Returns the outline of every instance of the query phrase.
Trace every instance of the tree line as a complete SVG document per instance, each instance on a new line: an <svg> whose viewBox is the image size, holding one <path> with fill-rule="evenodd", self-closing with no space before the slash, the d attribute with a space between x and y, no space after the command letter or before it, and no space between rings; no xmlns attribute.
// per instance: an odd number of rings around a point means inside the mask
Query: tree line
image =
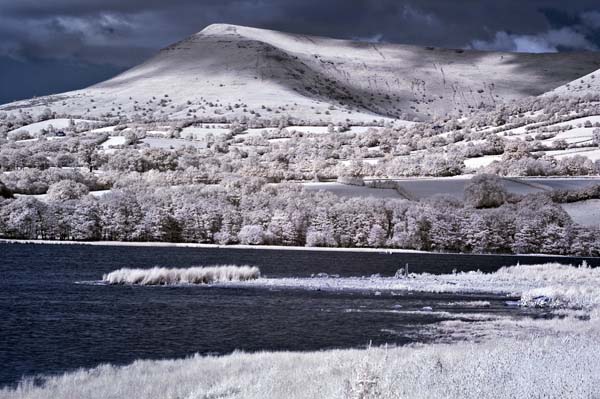
<svg viewBox="0 0 600 399"><path fill-rule="evenodd" d="M400 248L433 251L484 253L537 253L600 256L600 229L575 225L561 207L545 194L511 197L498 190L493 179L483 178L467 187L466 203L444 195L417 201L396 199L358 198L340 198L327 192L310 192L295 184L269 184L263 179L230 178L218 184L208 185L201 184L175 187L155 187L140 181L122 189L115 189L100 197L91 196L84 185L70 181L63 181L51 186L47 197L42 199L26 196L0 199L0 236L4 238L64 240L154 241L232 244L349 247Z"/></svg>

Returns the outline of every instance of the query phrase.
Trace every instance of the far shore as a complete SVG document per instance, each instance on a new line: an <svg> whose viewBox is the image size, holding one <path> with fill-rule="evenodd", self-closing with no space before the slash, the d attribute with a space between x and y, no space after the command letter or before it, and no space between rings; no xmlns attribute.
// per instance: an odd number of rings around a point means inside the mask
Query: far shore
<svg viewBox="0 0 600 399"><path fill-rule="evenodd" d="M56 245L75 245L108 246L143 247L188 248L217 249L258 250L306 251L321 252L354 252L388 254L412 254L447 255L467 255L476 256L480 255L489 256L520 256L543 257L550 257L563 258L567 257L596 259L595 258L572 255L528 254L490 254L456 253L436 252L406 249L382 248L311 247L299 246L254 245L240 245L242 244L228 245L193 243L149 242L98 241L70 241L48 240L31 240L9 239L0 239L0 244L33 244Z"/></svg>

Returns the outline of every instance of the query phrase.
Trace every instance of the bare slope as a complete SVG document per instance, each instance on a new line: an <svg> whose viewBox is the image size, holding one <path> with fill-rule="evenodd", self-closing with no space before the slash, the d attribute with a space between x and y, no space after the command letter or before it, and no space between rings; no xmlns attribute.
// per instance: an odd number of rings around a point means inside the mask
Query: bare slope
<svg viewBox="0 0 600 399"><path fill-rule="evenodd" d="M369 120L382 117L409 119L426 119L450 112L459 112L487 104L544 93L597 69L600 65L600 53L538 54L511 54L429 48L391 44L374 44L305 36L231 25L217 24L163 50L146 62L107 81L83 90L6 105L2 108L51 106L54 111L78 115L122 114L180 119L195 116L201 119L211 117L260 116L271 119L285 114L306 120Z"/></svg>

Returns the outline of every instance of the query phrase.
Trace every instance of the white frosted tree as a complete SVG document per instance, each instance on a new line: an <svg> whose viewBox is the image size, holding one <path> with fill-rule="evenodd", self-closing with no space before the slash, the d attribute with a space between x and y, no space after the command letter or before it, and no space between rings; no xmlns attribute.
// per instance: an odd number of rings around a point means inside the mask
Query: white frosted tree
<svg viewBox="0 0 600 399"><path fill-rule="evenodd" d="M421 203L416 204L411 204L404 209L401 207L394 211L393 221L394 225L393 232L393 236L391 241L394 246L402 248L422 250L430 250L432 245L430 233L431 223L429 209Z"/></svg>
<svg viewBox="0 0 600 399"><path fill-rule="evenodd" d="M512 251L517 254L524 254L537 253L541 245L541 233L540 228L536 222L529 220L524 220L519 223L516 230L514 240L511 246Z"/></svg>
<svg viewBox="0 0 600 399"><path fill-rule="evenodd" d="M600 256L600 230L581 226L573 226L573 237L570 249L570 253L582 256Z"/></svg>
<svg viewBox="0 0 600 399"><path fill-rule="evenodd" d="M181 236L184 241L191 242L212 242L214 234L220 231L221 227L221 213L222 215L221 205L217 199L212 199L200 197L193 195L187 195L180 198L179 199L174 212L174 216L181 228Z"/></svg>
<svg viewBox="0 0 600 399"><path fill-rule="evenodd" d="M506 200L507 196L507 192L501 180L498 176L487 174L475 175L465 186L464 193L466 203L471 206L477 208L491 208L501 206Z"/></svg>
<svg viewBox="0 0 600 399"><path fill-rule="evenodd" d="M141 222L143 217L143 213L135 195L130 192L119 191L115 191L106 195L101 198L100 217L103 230L103 237L108 240L113 240L130 241L139 239L141 236Z"/></svg>
<svg viewBox="0 0 600 399"><path fill-rule="evenodd" d="M72 180L63 180L58 182L51 185L50 186L47 193L49 199L56 201L63 201L68 200L79 199L88 194L89 190L87 186L81 183L76 182Z"/></svg>
<svg viewBox="0 0 600 399"><path fill-rule="evenodd" d="M84 198L75 205L69 219L70 227L71 239L84 241L91 240L96 240L101 238L101 232L98 201L93 197L89 196Z"/></svg>
<svg viewBox="0 0 600 399"><path fill-rule="evenodd" d="M264 243L265 239L265 232L262 226L258 225L247 225L243 226L238 234L238 237L241 244L248 245L260 245Z"/></svg>
<svg viewBox="0 0 600 399"><path fill-rule="evenodd" d="M221 228L218 232L219 236L215 236L215 240L220 243L233 243L237 242L237 235L242 225L242 216L238 210L232 207L228 207L223 210L221 221Z"/></svg>
<svg viewBox="0 0 600 399"><path fill-rule="evenodd" d="M463 233L464 239L463 246L474 253L484 253L488 251L490 246L490 239L491 233L488 225L484 217L479 213L472 213L469 218L468 221L463 228Z"/></svg>
<svg viewBox="0 0 600 399"><path fill-rule="evenodd" d="M567 228L551 223L551 224L546 225L542 234L541 250L540 252L552 254L565 254L568 250L570 246L569 233Z"/></svg>
<svg viewBox="0 0 600 399"><path fill-rule="evenodd" d="M369 235L367 239L368 245L375 248L382 247L385 245L387 237L387 233L383 227L378 224L374 224L369 231Z"/></svg>
<svg viewBox="0 0 600 399"><path fill-rule="evenodd" d="M325 211L318 211L316 215L311 220L306 235L306 246L313 247L330 247L337 246L338 243L336 239L334 227Z"/></svg>
<svg viewBox="0 0 600 399"><path fill-rule="evenodd" d="M13 200L8 200L6 204L0 208L0 224L5 235L12 238L31 239L46 238L43 221L43 215L47 206L39 200L29 197L20 197Z"/></svg>
<svg viewBox="0 0 600 399"><path fill-rule="evenodd" d="M280 210L276 210L268 226L269 236L272 237L273 243L285 245L296 245L298 242L299 233L294 224L287 213Z"/></svg>

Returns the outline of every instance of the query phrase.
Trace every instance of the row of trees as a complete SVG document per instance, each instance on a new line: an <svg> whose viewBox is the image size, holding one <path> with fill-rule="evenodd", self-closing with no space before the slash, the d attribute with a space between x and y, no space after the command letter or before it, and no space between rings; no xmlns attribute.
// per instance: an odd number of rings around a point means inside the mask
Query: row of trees
<svg viewBox="0 0 600 399"><path fill-rule="evenodd" d="M592 256L600 256L600 230L573 225L567 214L545 195L528 196L516 202L506 204L503 197L487 199L472 188L473 207L452 198L440 196L417 202L398 200L367 198L344 199L325 192L310 193L295 185L269 185L259 179L231 179L219 185L199 185L175 188L155 188L141 184L96 198L86 194L85 188L74 182L61 182L51 188L51 194L43 201L30 197L0 199L0 236L7 238L74 240L165 241L180 242L263 244L344 247L382 247L465 252L574 254Z"/></svg>

